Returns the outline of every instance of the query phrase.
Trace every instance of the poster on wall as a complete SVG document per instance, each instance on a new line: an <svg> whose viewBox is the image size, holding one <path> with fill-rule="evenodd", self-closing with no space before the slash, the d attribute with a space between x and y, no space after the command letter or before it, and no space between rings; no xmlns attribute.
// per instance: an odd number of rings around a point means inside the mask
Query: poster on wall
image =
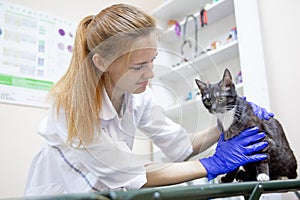
<svg viewBox="0 0 300 200"><path fill-rule="evenodd" d="M0 103L7 103L32 106L41 107L48 107L46 100L47 94L52 85L63 75L68 67L71 58L75 33L75 24L68 20L53 16L47 13L38 11L19 5L8 2L4 0L0 0Z"/></svg>

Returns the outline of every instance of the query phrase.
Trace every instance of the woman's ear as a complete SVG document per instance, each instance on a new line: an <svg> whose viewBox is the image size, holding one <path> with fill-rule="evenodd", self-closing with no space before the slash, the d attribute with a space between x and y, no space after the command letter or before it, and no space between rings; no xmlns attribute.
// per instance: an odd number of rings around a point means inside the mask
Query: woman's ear
<svg viewBox="0 0 300 200"><path fill-rule="evenodd" d="M99 54L95 54L92 56L92 60L94 64L97 68L103 72L107 71L107 70L104 64L103 59Z"/></svg>

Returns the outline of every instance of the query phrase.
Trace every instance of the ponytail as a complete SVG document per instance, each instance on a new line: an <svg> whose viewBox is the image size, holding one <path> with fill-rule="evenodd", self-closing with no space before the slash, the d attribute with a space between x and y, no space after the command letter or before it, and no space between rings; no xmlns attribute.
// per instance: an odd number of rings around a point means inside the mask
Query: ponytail
<svg viewBox="0 0 300 200"><path fill-rule="evenodd" d="M81 20L81 21L78 26L76 31L75 42L72 59L76 59L73 61L83 61L87 56L89 52L89 50L87 44L87 39L88 27L94 16L90 15Z"/></svg>
<svg viewBox="0 0 300 200"><path fill-rule="evenodd" d="M54 86L50 91L49 96L54 98L54 102L56 102L56 108L58 115L61 107L65 110L66 120L68 128L68 141L71 143L77 143L77 145L88 144L92 141L95 129L100 127L99 113L101 109L102 97L102 89L103 87L100 80L102 74L94 65L91 59L90 51L87 44L87 34L89 27L89 25L93 18L93 16L87 16L79 24L77 28L74 45L73 53L69 67L66 73ZM73 141L76 137L77 141Z"/></svg>

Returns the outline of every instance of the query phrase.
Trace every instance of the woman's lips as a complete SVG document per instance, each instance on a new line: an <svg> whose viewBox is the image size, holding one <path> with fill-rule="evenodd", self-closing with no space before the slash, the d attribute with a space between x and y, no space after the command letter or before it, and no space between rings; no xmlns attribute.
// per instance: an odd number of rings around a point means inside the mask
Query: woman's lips
<svg viewBox="0 0 300 200"><path fill-rule="evenodd" d="M144 81L146 82L137 83L140 85L144 86L148 85L148 81Z"/></svg>

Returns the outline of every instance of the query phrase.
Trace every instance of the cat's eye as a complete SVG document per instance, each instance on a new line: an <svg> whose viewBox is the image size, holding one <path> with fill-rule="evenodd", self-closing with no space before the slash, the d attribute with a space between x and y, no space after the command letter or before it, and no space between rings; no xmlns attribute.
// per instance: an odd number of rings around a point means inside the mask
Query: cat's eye
<svg viewBox="0 0 300 200"><path fill-rule="evenodd" d="M205 105L210 106L211 106L211 101L207 99L205 99L204 102Z"/></svg>
<svg viewBox="0 0 300 200"><path fill-rule="evenodd" d="M224 102L226 98L223 96L219 96L217 99L219 103L220 103Z"/></svg>

